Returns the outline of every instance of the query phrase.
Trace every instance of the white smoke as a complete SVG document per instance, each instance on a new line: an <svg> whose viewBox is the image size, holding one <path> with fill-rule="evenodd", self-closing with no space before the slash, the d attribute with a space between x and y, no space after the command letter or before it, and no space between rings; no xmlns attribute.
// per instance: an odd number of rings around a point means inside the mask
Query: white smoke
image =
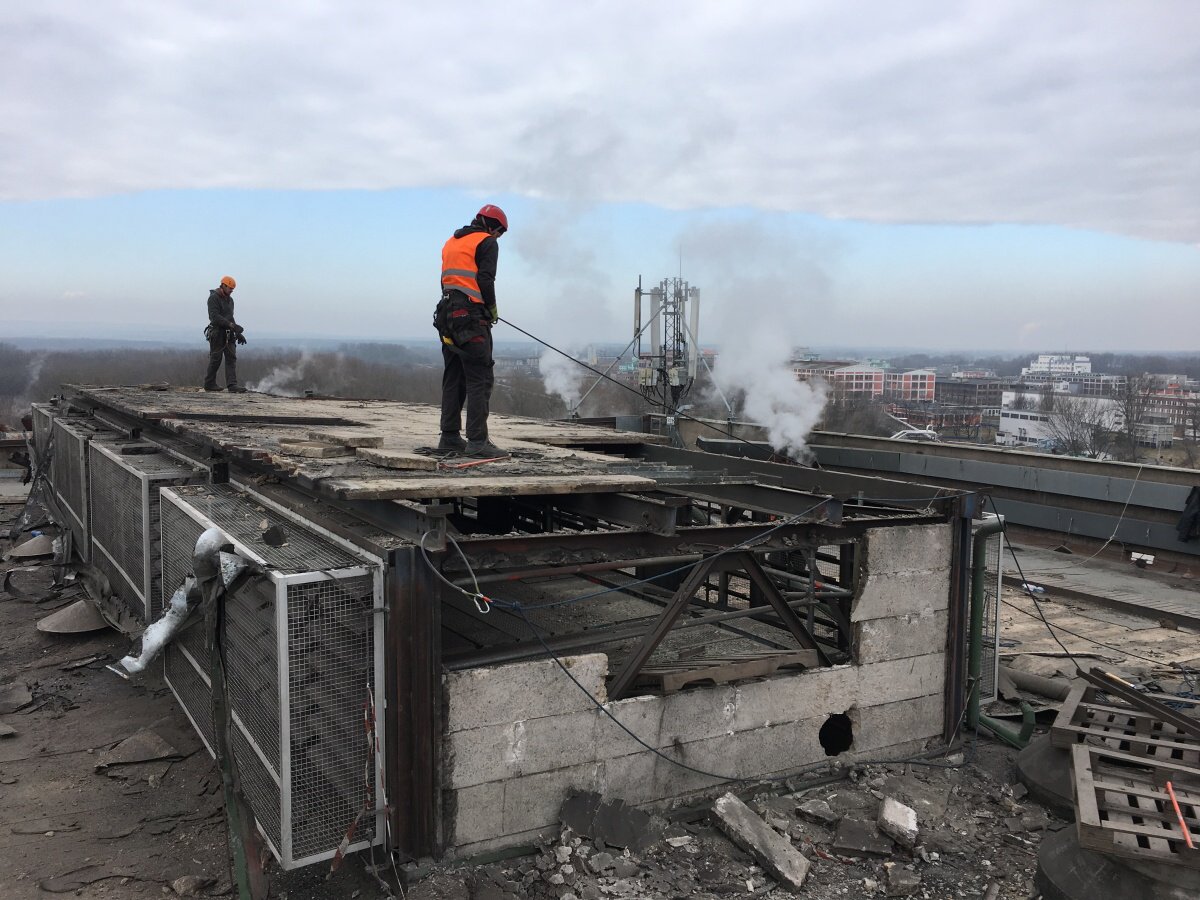
<svg viewBox="0 0 1200 900"><path fill-rule="evenodd" d="M588 372L575 362L552 350L546 350L539 360L539 370L546 390L562 399L569 411L578 404L582 393L584 376ZM573 348L565 348L574 358L579 358L579 353Z"/></svg>
<svg viewBox="0 0 1200 900"><path fill-rule="evenodd" d="M702 222L680 238L684 275L701 290L701 341L707 335L719 348L712 379L746 419L767 429L771 446L801 460L807 457L806 438L820 420L828 394L823 383L797 382L791 364L795 349L820 337L821 310L827 308L828 284L817 256L827 256L832 248L818 245L779 218L758 216Z"/></svg>
<svg viewBox="0 0 1200 900"><path fill-rule="evenodd" d="M306 348L295 363L278 365L262 379L248 386L253 391L287 397L297 397L302 395L304 390L302 384L308 368L315 360Z"/></svg>

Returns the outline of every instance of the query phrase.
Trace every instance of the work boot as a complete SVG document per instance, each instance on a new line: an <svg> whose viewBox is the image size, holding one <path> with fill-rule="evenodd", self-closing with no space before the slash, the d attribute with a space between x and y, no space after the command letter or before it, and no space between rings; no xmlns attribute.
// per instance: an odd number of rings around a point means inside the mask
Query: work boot
<svg viewBox="0 0 1200 900"><path fill-rule="evenodd" d="M467 442L464 455L475 458L501 458L510 456L507 452L498 447L489 440L480 441L471 441Z"/></svg>
<svg viewBox="0 0 1200 900"><path fill-rule="evenodd" d="M207 392L219 392L225 390L219 386L213 385L206 385L202 388Z"/></svg>
<svg viewBox="0 0 1200 900"><path fill-rule="evenodd" d="M442 433L437 448L438 451L458 453L464 452L467 448L467 444L458 433Z"/></svg>
<svg viewBox="0 0 1200 900"><path fill-rule="evenodd" d="M246 388L236 385L232 385L227 387L227 391L233 393L243 393L248 392Z"/></svg>

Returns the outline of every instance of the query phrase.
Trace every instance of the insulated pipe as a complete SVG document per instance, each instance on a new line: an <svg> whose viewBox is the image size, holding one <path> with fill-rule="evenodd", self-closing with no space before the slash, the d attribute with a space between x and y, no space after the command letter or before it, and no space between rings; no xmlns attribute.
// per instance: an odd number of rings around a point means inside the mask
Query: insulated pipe
<svg viewBox="0 0 1200 900"><path fill-rule="evenodd" d="M107 667L113 672L124 677L141 673L175 637L204 598L202 584L219 576L227 588L251 564L234 554L220 552L227 540L217 528L211 528L203 532L197 542L192 559L192 567L197 577L188 576L172 597L164 614L156 621L147 627L141 638L141 650L137 656L128 655L119 661L119 669L113 666Z"/></svg>
<svg viewBox="0 0 1200 900"><path fill-rule="evenodd" d="M694 382L698 373L698 361L700 354L700 347L698 339L699 313L699 290L695 288L689 290L691 307L689 311L690 315L690 328L692 343L692 350L688 362L688 375L690 380Z"/></svg>
<svg viewBox="0 0 1200 900"><path fill-rule="evenodd" d="M972 542L972 585L970 603L970 619L968 665L969 694L967 708L967 725L974 730L981 725L994 734L1000 740L1018 749L1024 749L1032 735L1035 722L1032 708L1024 701L1020 705L1022 716L1022 726L1019 733L1014 733L1006 724L980 713L980 685L982 666L982 643L986 565L986 552L985 543L988 537L1004 530L1003 520L998 517L981 525L975 531Z"/></svg>

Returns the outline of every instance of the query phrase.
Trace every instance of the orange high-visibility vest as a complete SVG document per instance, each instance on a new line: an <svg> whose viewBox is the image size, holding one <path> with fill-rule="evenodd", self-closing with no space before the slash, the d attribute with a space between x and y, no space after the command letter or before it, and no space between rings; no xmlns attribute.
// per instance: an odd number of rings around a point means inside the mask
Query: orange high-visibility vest
<svg viewBox="0 0 1200 900"><path fill-rule="evenodd" d="M452 237L445 243L442 252L442 264L441 283L444 290L457 290L468 296L472 302L483 304L483 300L477 279L478 273L475 255L478 245L490 235L485 231L468 233L460 238Z"/></svg>

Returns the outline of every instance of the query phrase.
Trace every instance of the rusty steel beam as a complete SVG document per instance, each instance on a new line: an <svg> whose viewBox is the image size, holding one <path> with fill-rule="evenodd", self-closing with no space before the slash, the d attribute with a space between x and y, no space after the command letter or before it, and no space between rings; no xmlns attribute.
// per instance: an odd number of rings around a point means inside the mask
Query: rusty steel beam
<svg viewBox="0 0 1200 900"><path fill-rule="evenodd" d="M884 523L848 520L838 525L809 522L787 524L769 523L682 527L672 536L625 532L585 532L569 534L556 533L495 537L469 537L460 539L459 543L475 572L510 569L513 559L521 560L523 568L572 565L655 556L678 556L711 552L744 544L752 545L755 550L783 550L806 546L837 545L862 536L871 527L944 523L942 515L905 517ZM452 557L446 564L446 571L463 572L462 561Z"/></svg>
<svg viewBox="0 0 1200 900"><path fill-rule="evenodd" d="M388 848L412 859L427 856L440 856L445 848L445 837L442 832L441 789L442 698L441 617L438 582L416 548L406 546L392 552L384 579L387 597L386 638L387 680L386 702L387 784L394 847Z"/></svg>
<svg viewBox="0 0 1200 900"><path fill-rule="evenodd" d="M551 501L556 508L570 513L594 518L622 526L666 536L674 535L678 509L686 504L686 499L678 497L649 497L627 493L594 493L556 496Z"/></svg>

